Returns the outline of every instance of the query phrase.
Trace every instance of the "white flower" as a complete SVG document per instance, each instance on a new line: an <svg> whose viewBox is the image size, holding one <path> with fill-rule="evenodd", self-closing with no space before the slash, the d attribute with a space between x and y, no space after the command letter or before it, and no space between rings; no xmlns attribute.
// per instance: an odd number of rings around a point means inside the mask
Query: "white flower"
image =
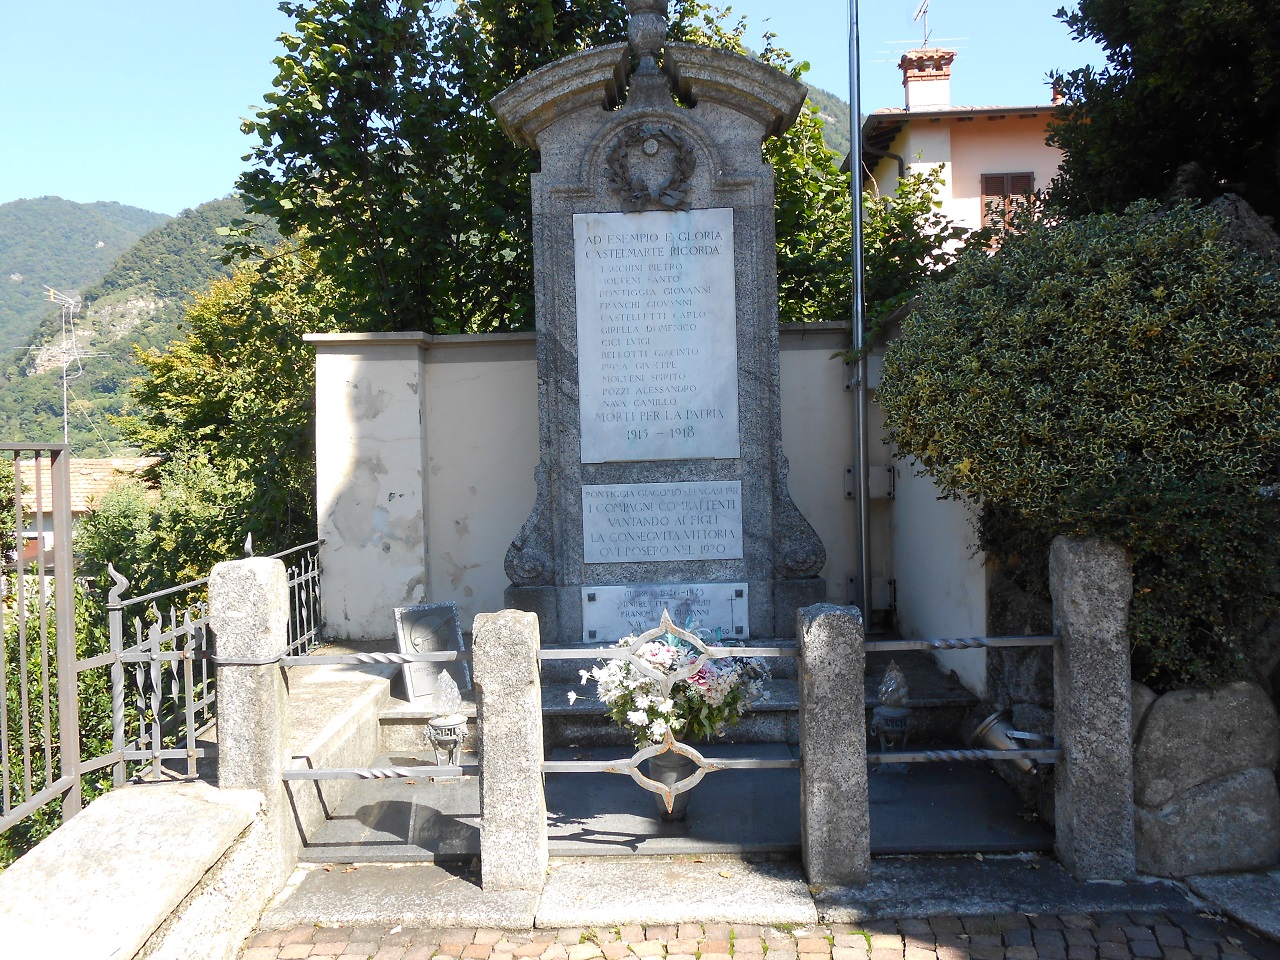
<svg viewBox="0 0 1280 960"><path fill-rule="evenodd" d="M592 673L587 670L579 670L580 678L580 683L585 684L592 678Z"/></svg>
<svg viewBox="0 0 1280 960"><path fill-rule="evenodd" d="M569 691L567 695L570 705L573 705L579 697L575 691Z"/></svg>
<svg viewBox="0 0 1280 960"><path fill-rule="evenodd" d="M649 731L651 740L657 741L662 739L667 732L668 726L666 722L660 719L656 719L651 725Z"/></svg>
<svg viewBox="0 0 1280 960"><path fill-rule="evenodd" d="M656 708L659 713L670 714L674 709L674 702L671 698L667 698L658 703Z"/></svg>
<svg viewBox="0 0 1280 960"><path fill-rule="evenodd" d="M638 726L642 726L648 723L647 715L642 711L637 710L628 712L626 716L629 723Z"/></svg>

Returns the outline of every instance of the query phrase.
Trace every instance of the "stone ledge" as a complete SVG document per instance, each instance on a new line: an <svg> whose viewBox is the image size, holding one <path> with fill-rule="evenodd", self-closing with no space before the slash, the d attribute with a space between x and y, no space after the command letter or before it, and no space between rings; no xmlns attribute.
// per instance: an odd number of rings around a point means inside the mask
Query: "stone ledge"
<svg viewBox="0 0 1280 960"><path fill-rule="evenodd" d="M104 794L0 875L0 920L6 954L81 958L85 960L132 958L252 824L264 801L260 793L250 790L220 790L200 782L133 785Z"/></svg>

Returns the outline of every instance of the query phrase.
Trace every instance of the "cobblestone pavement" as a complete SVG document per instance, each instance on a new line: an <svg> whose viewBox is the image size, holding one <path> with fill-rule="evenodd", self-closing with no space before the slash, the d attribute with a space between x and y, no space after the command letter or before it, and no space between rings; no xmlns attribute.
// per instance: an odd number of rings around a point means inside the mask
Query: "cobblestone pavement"
<svg viewBox="0 0 1280 960"><path fill-rule="evenodd" d="M973 916L826 925L794 930L713 924L520 931L368 927L333 928L309 926L257 933L246 943L240 960L291 960L310 957L339 957L343 960L607 960L845 960L1031 960L1089 960L1237 958L1280 960L1280 947L1227 921L1191 912L1149 914L1025 915Z"/></svg>

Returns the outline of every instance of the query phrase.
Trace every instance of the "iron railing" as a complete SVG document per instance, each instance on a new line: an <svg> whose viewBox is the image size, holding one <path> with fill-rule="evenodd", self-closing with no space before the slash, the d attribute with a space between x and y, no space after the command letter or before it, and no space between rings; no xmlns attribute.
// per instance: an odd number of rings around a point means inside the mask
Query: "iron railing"
<svg viewBox="0 0 1280 960"><path fill-rule="evenodd" d="M107 600L112 652L85 662L85 667L111 663L113 752L89 762L90 767L114 763L113 782L118 787L131 778L199 777L199 759L216 755L216 743L199 743L216 724L216 689L207 595L208 577L127 600L121 598L129 582L113 568L108 569L116 583ZM285 562L290 595L289 655L303 656L320 642L321 602L317 540L270 556ZM165 761L185 762L185 771L166 768ZM245 543L245 556L253 556L251 536ZM126 625L126 609L140 608Z"/></svg>
<svg viewBox="0 0 1280 960"><path fill-rule="evenodd" d="M5 520L0 525L0 716L0 833L59 799L64 821L81 809L80 754L76 656L74 578L71 549L70 448L65 445L26 446L2 444L0 456L13 467L14 479L0 493Z"/></svg>

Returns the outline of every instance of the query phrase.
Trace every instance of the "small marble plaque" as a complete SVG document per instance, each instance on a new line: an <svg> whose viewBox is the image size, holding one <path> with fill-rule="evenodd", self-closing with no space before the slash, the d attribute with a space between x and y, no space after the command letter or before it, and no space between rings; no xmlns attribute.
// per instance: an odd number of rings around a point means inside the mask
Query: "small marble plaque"
<svg viewBox="0 0 1280 960"><path fill-rule="evenodd" d="M745 639L749 637L748 612L748 585L744 583L651 583L617 586L583 586L583 644L609 645L626 636L635 635L658 626L663 609L669 611L672 622L683 627L691 618L698 627L713 630L719 628L724 638Z"/></svg>
<svg viewBox="0 0 1280 960"><path fill-rule="evenodd" d="M586 485L582 486L584 555L585 563L742 559L741 481L697 481L685 482Z"/></svg>
<svg viewBox="0 0 1280 960"><path fill-rule="evenodd" d="M740 457L733 219L732 208L669 212L575 214L573 218L577 318L581 457L582 463Z"/></svg>

